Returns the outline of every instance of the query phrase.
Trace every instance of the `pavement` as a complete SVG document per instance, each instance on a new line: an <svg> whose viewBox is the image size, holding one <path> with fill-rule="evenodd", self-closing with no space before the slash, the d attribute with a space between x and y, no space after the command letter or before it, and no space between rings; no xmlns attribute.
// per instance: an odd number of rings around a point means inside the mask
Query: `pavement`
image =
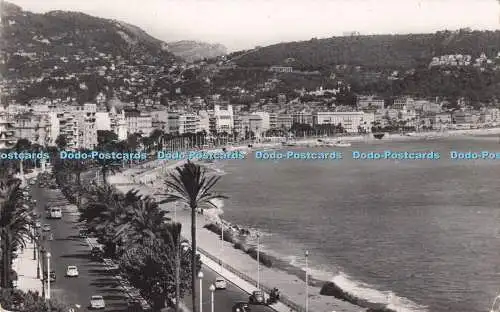
<svg viewBox="0 0 500 312"><path fill-rule="evenodd" d="M36 186L32 186L31 190L33 198L37 200L36 210L42 217L41 223L50 225L54 240L44 242L45 246L51 253L51 269L56 271L56 281L51 284L51 297L64 302L72 306L78 305L82 308L75 311L87 311L91 295L103 295L107 306L106 312L121 312L126 310L127 295L120 286L120 284L103 263L93 262L89 256L90 248L86 241L78 237L79 226L78 221L78 212L75 205L62 208L63 218L59 220L45 220L44 207L46 203L63 200L63 196L59 190L42 189ZM79 270L79 277L73 278L64 277L67 265L76 265Z"/></svg>
<svg viewBox="0 0 500 312"><path fill-rule="evenodd" d="M36 258L34 261L33 257L34 243L28 242L27 246L23 250L18 250L17 254L17 258L13 262L13 269L17 272L18 276L17 284L17 288L25 292L29 291L33 291L38 292L41 296L42 292L42 285L41 281L37 277L37 267L38 255L36 254Z"/></svg>

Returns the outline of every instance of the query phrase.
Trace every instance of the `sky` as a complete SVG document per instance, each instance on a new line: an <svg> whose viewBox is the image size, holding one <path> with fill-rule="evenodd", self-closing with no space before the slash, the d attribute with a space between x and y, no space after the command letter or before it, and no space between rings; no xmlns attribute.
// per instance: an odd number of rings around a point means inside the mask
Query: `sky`
<svg viewBox="0 0 500 312"><path fill-rule="evenodd" d="M475 29L500 29L500 0L301 0L5 0L20 6L25 10L41 13L53 10L78 11L99 17L117 19L140 27L153 36L167 42L182 40L194 40L223 44L231 51L249 49L258 45L264 46L281 42L340 36L347 32L357 31L362 34L425 33L446 29L451 30L468 27Z"/></svg>

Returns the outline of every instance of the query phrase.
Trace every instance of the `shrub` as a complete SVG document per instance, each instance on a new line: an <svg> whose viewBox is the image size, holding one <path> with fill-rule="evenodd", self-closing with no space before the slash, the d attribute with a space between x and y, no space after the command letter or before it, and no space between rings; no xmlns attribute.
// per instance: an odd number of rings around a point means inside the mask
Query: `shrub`
<svg viewBox="0 0 500 312"><path fill-rule="evenodd" d="M205 225L204 224L204 229L205 228L210 231L218 235L221 235L221 229L220 225L214 224L215 223L210 223Z"/></svg>
<svg viewBox="0 0 500 312"><path fill-rule="evenodd" d="M368 312L395 312L395 311L385 307L383 304L377 303L372 303L362 298L356 296L345 291L340 287L333 282L326 282L322 287L320 291L320 295L329 296L334 296L334 297L351 303L365 308L369 308Z"/></svg>
<svg viewBox="0 0 500 312"><path fill-rule="evenodd" d="M266 254L262 252L259 252L259 262L268 267L272 267L272 261L271 257ZM257 251L254 247L247 249L246 253L250 255L253 259L257 260Z"/></svg>

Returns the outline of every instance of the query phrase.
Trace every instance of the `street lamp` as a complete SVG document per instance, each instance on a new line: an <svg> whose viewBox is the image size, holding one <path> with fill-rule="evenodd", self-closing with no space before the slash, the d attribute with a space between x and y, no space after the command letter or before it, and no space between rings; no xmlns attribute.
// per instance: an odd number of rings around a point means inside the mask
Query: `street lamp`
<svg viewBox="0 0 500 312"><path fill-rule="evenodd" d="M47 286L46 299L50 299L50 263L51 253L49 252L46 253L47 263Z"/></svg>
<svg viewBox="0 0 500 312"><path fill-rule="evenodd" d="M181 264L180 259L180 253L182 248L183 254L187 252L189 248L185 245L183 245L178 241L176 253L176 276L175 274L176 282L176 291L175 296L176 294L175 300L176 312L179 312L180 290L180 268Z"/></svg>
<svg viewBox="0 0 500 312"><path fill-rule="evenodd" d="M305 254L305 292L305 312L308 312L308 259L309 253L306 249Z"/></svg>
<svg viewBox="0 0 500 312"><path fill-rule="evenodd" d="M211 284L209 288L209 290L211 293L211 312L214 312L214 292L216 288L215 288L214 284Z"/></svg>
<svg viewBox="0 0 500 312"><path fill-rule="evenodd" d="M260 234L261 233L257 232L257 288L260 289Z"/></svg>
<svg viewBox="0 0 500 312"><path fill-rule="evenodd" d="M202 271L199 271L198 275L199 283L199 297L200 303L199 312L202 312L202 282L204 275Z"/></svg>

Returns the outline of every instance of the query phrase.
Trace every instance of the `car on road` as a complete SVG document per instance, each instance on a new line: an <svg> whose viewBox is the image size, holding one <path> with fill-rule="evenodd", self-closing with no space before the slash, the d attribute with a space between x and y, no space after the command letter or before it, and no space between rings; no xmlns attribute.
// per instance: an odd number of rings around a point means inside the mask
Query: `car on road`
<svg viewBox="0 0 500 312"><path fill-rule="evenodd" d="M49 232L51 231L51 227L50 224L44 224L42 228L43 232Z"/></svg>
<svg viewBox="0 0 500 312"><path fill-rule="evenodd" d="M36 179L32 179L30 182L30 185L35 185L36 183Z"/></svg>
<svg viewBox="0 0 500 312"><path fill-rule="evenodd" d="M62 209L59 207L51 207L49 211L50 220L51 219L61 219L62 217Z"/></svg>
<svg viewBox="0 0 500 312"><path fill-rule="evenodd" d="M141 312L143 311L141 302L137 299L133 299L131 298L127 300L127 312Z"/></svg>
<svg viewBox="0 0 500 312"><path fill-rule="evenodd" d="M254 291L249 298L249 303L258 305L259 304L265 304L265 299L264 292L262 291Z"/></svg>
<svg viewBox="0 0 500 312"><path fill-rule="evenodd" d="M227 287L227 282L224 278L220 277L217 277L215 281L215 289L226 289Z"/></svg>
<svg viewBox="0 0 500 312"><path fill-rule="evenodd" d="M50 273L49 278L50 276L50 282L52 283L56 281L56 275L55 271L52 270ZM47 275L45 271L44 278L45 281L47 279Z"/></svg>
<svg viewBox="0 0 500 312"><path fill-rule="evenodd" d="M104 253L100 247L93 247L91 250L91 258L96 261L101 261L103 258Z"/></svg>
<svg viewBox="0 0 500 312"><path fill-rule="evenodd" d="M91 297L90 302L90 308L93 309L105 309L105 302L103 297L99 295L95 295Z"/></svg>
<svg viewBox="0 0 500 312"><path fill-rule="evenodd" d="M40 221L36 221L34 226L36 227L34 228L41 228L41 222Z"/></svg>
<svg viewBox="0 0 500 312"><path fill-rule="evenodd" d="M69 265L71 266L67 266L66 272L66 276L69 277L77 277L79 276L79 272L77 266Z"/></svg>
<svg viewBox="0 0 500 312"><path fill-rule="evenodd" d="M249 304L245 302L237 302L232 308L232 312L250 312L251 310Z"/></svg>
<svg viewBox="0 0 500 312"><path fill-rule="evenodd" d="M80 238L84 238L84 239L88 237L88 230L84 229L80 229L79 232L79 236Z"/></svg>

